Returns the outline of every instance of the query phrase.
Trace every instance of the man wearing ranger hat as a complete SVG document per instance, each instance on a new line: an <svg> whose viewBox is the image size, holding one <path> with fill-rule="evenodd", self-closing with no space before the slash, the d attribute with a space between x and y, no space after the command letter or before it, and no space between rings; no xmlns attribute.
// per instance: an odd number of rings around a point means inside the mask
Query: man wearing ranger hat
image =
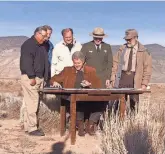
<svg viewBox="0 0 165 154"><path fill-rule="evenodd" d="M108 88L110 85L111 70L112 70L113 57L110 45L104 42L103 43L103 38L107 37L107 36L104 32L103 28L98 27L93 30L93 32L89 35L93 37L93 40L87 43L83 44L81 51L82 51L86 58L86 64L95 68L96 70L97 76L101 79L102 83L102 88ZM101 102L95 102L95 106L92 108L96 108L100 110L98 112L105 110L105 107L108 102L104 102L100 103ZM92 121L89 121L88 125L90 126L88 127L92 127L92 125L96 125L97 124Z"/></svg>
<svg viewBox="0 0 165 154"><path fill-rule="evenodd" d="M91 36L93 36L93 40L89 42L84 44L81 50L84 54L86 57L86 61L87 65L89 65L95 68L98 76L102 81L102 88L109 87L110 83L111 72L113 59L111 48L112 47L108 44L104 42L103 43L103 38L107 37L107 36L104 32L103 28L97 27L96 27L90 35Z"/></svg>
<svg viewBox="0 0 165 154"><path fill-rule="evenodd" d="M150 54L146 48L138 41L138 32L134 29L129 29L127 30L126 30L124 39L126 40L126 43L120 47L113 59L113 65L111 77L111 83L112 87L121 88L141 88L144 90L146 89L151 77L152 69L152 58ZM130 97L130 105L131 109L135 110L135 103L139 101L139 99L138 95L133 95L131 96Z"/></svg>

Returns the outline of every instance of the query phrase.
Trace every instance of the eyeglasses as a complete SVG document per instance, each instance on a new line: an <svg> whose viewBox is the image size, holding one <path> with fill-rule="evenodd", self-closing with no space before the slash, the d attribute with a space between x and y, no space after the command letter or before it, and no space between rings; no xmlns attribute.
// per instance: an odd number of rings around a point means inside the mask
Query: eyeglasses
<svg viewBox="0 0 165 154"><path fill-rule="evenodd" d="M43 35L40 31L39 33L39 35L40 33L43 38L47 38L47 35Z"/></svg>

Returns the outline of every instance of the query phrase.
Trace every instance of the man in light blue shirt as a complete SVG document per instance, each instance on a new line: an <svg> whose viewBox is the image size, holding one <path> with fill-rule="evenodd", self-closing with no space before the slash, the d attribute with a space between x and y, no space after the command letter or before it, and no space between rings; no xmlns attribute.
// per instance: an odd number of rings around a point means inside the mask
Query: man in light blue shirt
<svg viewBox="0 0 165 154"><path fill-rule="evenodd" d="M48 54L49 68L49 73L47 83L46 87L47 86L50 86L48 84L51 77L51 71L52 57L52 52L54 48L54 47L51 41L50 40L51 35L53 31L53 30L50 26L46 25L42 26L45 27L47 30L47 38L44 44L44 45L46 49Z"/></svg>

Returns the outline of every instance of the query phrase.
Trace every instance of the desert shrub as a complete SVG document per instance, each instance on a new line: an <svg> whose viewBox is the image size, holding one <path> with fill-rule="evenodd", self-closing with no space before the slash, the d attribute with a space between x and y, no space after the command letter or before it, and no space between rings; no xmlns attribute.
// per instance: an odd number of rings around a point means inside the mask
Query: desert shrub
<svg viewBox="0 0 165 154"><path fill-rule="evenodd" d="M114 111L109 118L107 112L105 116L104 129L99 135L101 139L100 152L98 153L107 154L128 154L161 154L164 152L165 148L164 142L165 140L165 131L164 110L165 109L162 105L161 101L156 101L158 98L153 95L150 100L150 94L145 94L141 96L138 113L134 116L128 116L127 114L123 122L119 121L118 116L119 115L114 115Z"/></svg>
<svg viewBox="0 0 165 154"><path fill-rule="evenodd" d="M40 103L40 105L38 114L38 118L40 126L41 127L43 128L45 132L49 134L53 134L57 131L59 131L59 114L56 109L56 98L52 97L54 98L48 98L45 100L44 98ZM23 115L19 115L24 113L19 111L22 105L22 101L23 99L21 93L21 92L16 93L12 93L8 92L10 93L0 93L0 118L14 119L18 119L21 117L23 117Z"/></svg>

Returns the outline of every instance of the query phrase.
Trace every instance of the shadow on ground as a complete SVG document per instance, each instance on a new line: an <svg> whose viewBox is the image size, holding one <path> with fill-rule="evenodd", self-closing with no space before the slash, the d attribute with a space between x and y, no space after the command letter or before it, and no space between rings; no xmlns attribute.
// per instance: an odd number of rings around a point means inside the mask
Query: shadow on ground
<svg viewBox="0 0 165 154"><path fill-rule="evenodd" d="M139 128L134 128L136 129L130 130L129 131L125 133L125 145L128 152L128 154L145 154L149 153L151 154L155 154L152 148L149 138L148 132L147 130L143 130Z"/></svg>
<svg viewBox="0 0 165 154"><path fill-rule="evenodd" d="M69 134L65 137L64 141L60 142L58 142L52 145L52 152L51 150L50 154L75 154L73 152L69 150L69 151L64 152L64 149L66 145L66 142L69 138Z"/></svg>
<svg viewBox="0 0 165 154"><path fill-rule="evenodd" d="M52 152L49 153L51 154L74 154L70 151L64 152L65 144L65 142L59 142L55 143L52 147Z"/></svg>

